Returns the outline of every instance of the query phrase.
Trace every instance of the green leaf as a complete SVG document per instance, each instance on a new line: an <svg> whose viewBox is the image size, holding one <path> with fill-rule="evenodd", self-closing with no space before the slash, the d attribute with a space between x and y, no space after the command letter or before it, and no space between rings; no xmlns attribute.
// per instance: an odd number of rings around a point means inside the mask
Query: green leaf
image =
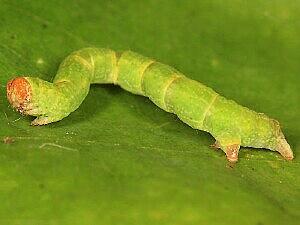
<svg viewBox="0 0 300 225"><path fill-rule="evenodd" d="M3 141L0 145L0 224L103 224L122 225L131 224L299 224L300 214L300 120L299 65L300 51L300 5L299 1L267 1L263 0L245 1L240 0L210 1L187 0L161 1L152 0L146 1L131 0L109 1L85 0L67 1L34 1L0 0L0 137ZM238 164L233 168L227 165L224 154L209 147L214 141L210 134L195 130L182 123L176 116L162 111L146 98L130 94L116 86L108 85L94 85L81 107L61 122L41 127L29 127L31 118L21 116L9 107L5 94L6 81L18 75L34 75L50 81L55 75L59 63L71 52L87 46L108 47L117 50L132 50L173 66L191 78L201 81L223 95L249 107L279 120L296 156L292 162L285 161L276 153L264 150L242 148Z"/></svg>

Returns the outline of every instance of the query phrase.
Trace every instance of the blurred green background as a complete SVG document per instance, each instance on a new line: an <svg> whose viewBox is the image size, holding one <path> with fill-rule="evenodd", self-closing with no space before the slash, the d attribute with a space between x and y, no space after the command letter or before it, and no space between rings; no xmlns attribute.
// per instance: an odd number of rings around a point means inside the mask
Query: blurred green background
<svg viewBox="0 0 300 225"><path fill-rule="evenodd" d="M137 0L101 1L94 0L46 1L0 0L0 218L0 224L103 224L107 225L158 224L184 225L189 224L251 224L255 225L278 224L300 224L300 119L300 77L300 0L256 0L252 1L232 0L179 0L163 1L153 0L141 1ZM93 85L87 98L79 109L61 122L41 127L29 127L31 118L21 116L9 107L6 99L5 86L8 80L18 75L34 75L50 81L55 75L59 63L72 51L88 46L107 47L116 50L132 50L173 66L191 78L201 81L221 94L242 104L279 120L296 156L292 162L284 161L278 154L264 150L242 148L238 164L233 168L228 166L223 153L209 148L214 141L210 135L190 128L173 115L162 111L146 98L133 95L113 85ZM9 136L13 143L5 143L1 140Z"/></svg>

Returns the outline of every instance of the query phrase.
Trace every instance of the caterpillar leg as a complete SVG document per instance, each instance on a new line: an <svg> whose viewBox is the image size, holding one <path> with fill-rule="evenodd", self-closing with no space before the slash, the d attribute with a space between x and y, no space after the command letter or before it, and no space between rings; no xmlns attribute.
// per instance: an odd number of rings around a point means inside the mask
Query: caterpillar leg
<svg viewBox="0 0 300 225"><path fill-rule="evenodd" d="M29 77L18 77L8 82L7 89L7 95L8 99L11 104L15 108L24 115L29 115L37 117L36 119L32 121L31 125L45 125L54 122L58 121L67 116L71 112L65 109L68 108L76 107L77 102L73 100L73 98L64 93L69 90L72 83L68 83L55 85L37 78ZM80 104L81 100L80 98L78 104Z"/></svg>
<svg viewBox="0 0 300 225"><path fill-rule="evenodd" d="M215 141L215 143L211 144L210 147L216 149L222 148L221 147L218 141Z"/></svg>
<svg viewBox="0 0 300 225"><path fill-rule="evenodd" d="M240 144L232 144L226 145L222 147L219 141L215 141L215 143L211 145L212 148L217 149L222 149L224 151L229 162L234 162L238 161L238 155L240 147Z"/></svg>
<svg viewBox="0 0 300 225"><path fill-rule="evenodd" d="M60 119L56 119L46 116L41 116L39 117L38 117L31 122L31 125L34 126L39 126L48 124L59 120Z"/></svg>
<svg viewBox="0 0 300 225"><path fill-rule="evenodd" d="M238 160L238 155L240 147L241 142L239 138L232 138L228 137L230 138L223 138L217 139L217 140L214 145L217 148L221 148L225 153L228 161L231 162L237 162Z"/></svg>
<svg viewBox="0 0 300 225"><path fill-rule="evenodd" d="M238 161L238 155L240 147L240 145L238 144L231 144L233 145L229 145L225 147L225 150L226 156L229 162L234 162Z"/></svg>

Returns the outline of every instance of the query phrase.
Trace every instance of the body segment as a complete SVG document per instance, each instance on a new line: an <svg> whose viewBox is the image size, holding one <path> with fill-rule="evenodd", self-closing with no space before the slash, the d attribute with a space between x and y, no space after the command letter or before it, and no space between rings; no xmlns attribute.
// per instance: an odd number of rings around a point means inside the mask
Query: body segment
<svg viewBox="0 0 300 225"><path fill-rule="evenodd" d="M70 55L63 61L53 82L51 83L32 77L25 77L17 78L9 82L7 86L7 96L12 105L24 114L31 115L38 117L31 124L36 125L42 125L61 120L79 107L89 91L90 84L97 83L101 84L113 83L132 93L145 96L152 100L156 105L164 110L175 114L183 121L193 128L206 131L212 134L217 141L220 148L226 153L228 160L237 161L240 146L264 148L280 152L287 159L293 159L293 154L281 131L277 121L269 118L265 115L251 110L221 96L209 87L188 78L174 68L130 51L119 53L109 49L86 48L75 52Z"/></svg>

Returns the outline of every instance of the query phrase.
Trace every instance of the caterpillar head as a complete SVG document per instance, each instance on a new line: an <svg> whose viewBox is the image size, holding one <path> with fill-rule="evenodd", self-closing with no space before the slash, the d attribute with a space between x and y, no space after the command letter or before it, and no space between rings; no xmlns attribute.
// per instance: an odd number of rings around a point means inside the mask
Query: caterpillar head
<svg viewBox="0 0 300 225"><path fill-rule="evenodd" d="M58 100L61 100L61 96L56 87L51 83L42 80L38 78L30 77L18 77L11 80L7 83L7 98L11 105L19 112L24 115L28 115L37 117L32 123L32 125L43 125L52 122L56 121L61 117L62 113L59 109L59 105Z"/></svg>
<svg viewBox="0 0 300 225"><path fill-rule="evenodd" d="M7 84L7 98L12 107L16 109L19 113L27 115L31 115L28 112L32 110L32 106L31 102L32 96L32 90L31 86L27 80L23 77L19 77L9 81Z"/></svg>

